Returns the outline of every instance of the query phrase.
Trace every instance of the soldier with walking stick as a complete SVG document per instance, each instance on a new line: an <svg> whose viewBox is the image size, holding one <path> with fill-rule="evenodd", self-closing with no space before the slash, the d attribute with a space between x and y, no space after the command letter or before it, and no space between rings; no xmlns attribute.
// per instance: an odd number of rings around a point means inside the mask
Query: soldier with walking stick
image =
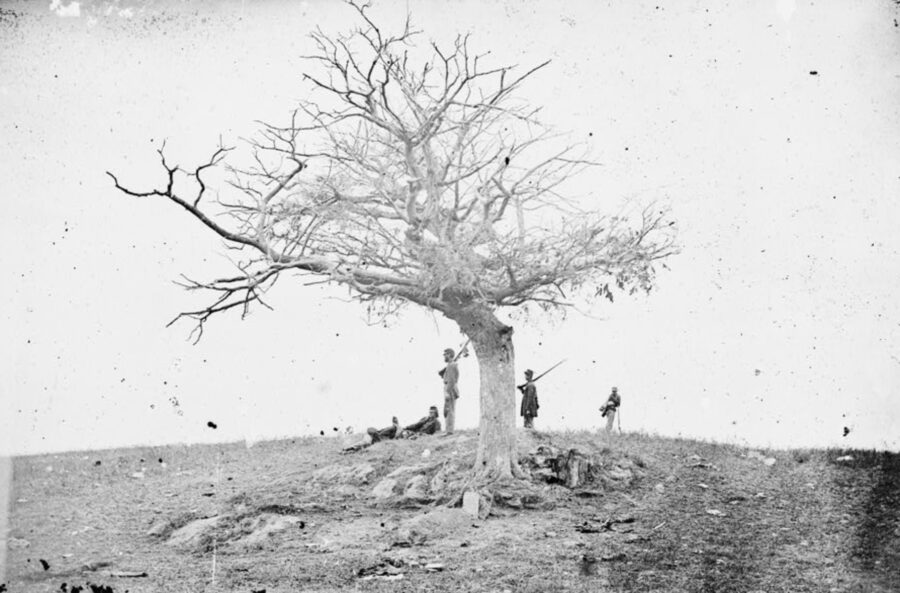
<svg viewBox="0 0 900 593"><path fill-rule="evenodd" d="M606 430L607 434L611 432L613 428L618 409L621 404L621 399L618 393L617 387L614 386L606 402L600 408L603 417L607 418Z"/></svg>

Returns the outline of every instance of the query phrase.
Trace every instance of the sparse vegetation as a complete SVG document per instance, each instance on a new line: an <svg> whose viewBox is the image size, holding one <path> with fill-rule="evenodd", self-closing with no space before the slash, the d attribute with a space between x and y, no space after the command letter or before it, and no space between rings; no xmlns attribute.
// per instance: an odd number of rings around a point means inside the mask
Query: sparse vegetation
<svg viewBox="0 0 900 593"><path fill-rule="evenodd" d="M519 457L532 479L494 488L487 520L475 519L452 507L467 482L478 438L464 431L456 436L382 442L355 454L341 455L341 438L310 438L262 443L250 448L241 444L123 450L16 458L8 566L9 591L59 592L61 584L103 583L117 591L235 592L364 591L688 591L745 592L896 591L900 583L900 456L892 453L842 450L754 451L736 446L632 434L606 436L587 432L519 433ZM593 481L570 491L530 461L539 450L574 448L599 461ZM143 570L149 577L128 579L111 575Z"/></svg>

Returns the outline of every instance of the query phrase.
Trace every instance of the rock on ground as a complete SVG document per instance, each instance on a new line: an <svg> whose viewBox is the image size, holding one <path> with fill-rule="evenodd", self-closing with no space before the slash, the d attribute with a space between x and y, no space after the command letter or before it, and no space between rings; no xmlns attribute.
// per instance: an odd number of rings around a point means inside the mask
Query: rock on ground
<svg viewBox="0 0 900 593"><path fill-rule="evenodd" d="M377 499L386 499L392 496L394 488L397 484L397 480L392 478L384 478L376 485L371 494Z"/></svg>
<svg viewBox="0 0 900 593"><path fill-rule="evenodd" d="M429 512L418 515L401 523L396 532L396 541L404 542L412 544L421 544L429 539L442 540L466 532L471 526L472 518L460 508L452 508L440 507Z"/></svg>
<svg viewBox="0 0 900 593"><path fill-rule="evenodd" d="M376 470L369 462L352 466L331 465L319 469L314 472L311 477L313 481L318 482L362 484L366 484L375 475Z"/></svg>
<svg viewBox="0 0 900 593"><path fill-rule="evenodd" d="M300 518L295 516L271 514L267 513L255 517L252 523L248 527L250 533L239 540L242 545L251 546L260 544L265 542L268 538L277 533L294 527L303 522Z"/></svg>
<svg viewBox="0 0 900 593"><path fill-rule="evenodd" d="M173 531L167 541L169 545L177 547L197 547L209 532L216 527L221 520L220 516L214 516L193 521Z"/></svg>

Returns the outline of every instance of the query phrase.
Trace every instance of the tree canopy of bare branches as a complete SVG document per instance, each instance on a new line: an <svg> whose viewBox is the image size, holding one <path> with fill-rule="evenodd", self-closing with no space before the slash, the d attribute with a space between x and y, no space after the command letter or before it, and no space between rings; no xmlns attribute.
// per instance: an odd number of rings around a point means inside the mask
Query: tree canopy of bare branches
<svg viewBox="0 0 900 593"><path fill-rule="evenodd" d="M526 68L490 65L486 56L472 51L468 36L459 36L448 47L426 42L408 18L398 33L389 33L371 20L369 6L350 2L359 26L345 34L312 33L315 52L307 57L304 79L312 91L283 124L261 123L258 135L246 145L250 166L228 166L233 147L220 146L206 162L187 168L168 163L163 146L159 153L164 177L158 189L139 190L128 187L110 172L117 189L133 196L171 200L242 253L238 272L231 276L185 283L187 288L211 292L210 306L180 315L194 319L201 334L205 322L216 313L261 302L266 290L285 272L300 271L346 286L377 315L387 313L406 303L429 307L456 321L472 339L482 370L482 423L485 417L485 383L513 382L507 371L486 378L484 362L495 359L512 368L511 332L493 316L496 308L534 303L549 307L564 306L572 294L612 297L611 285L627 291L651 289L656 263L674 252L673 231L663 212L648 207L638 221L589 211L564 193L566 181L593 166L577 146L570 145L540 122L537 110L521 98L524 83L548 67L548 61ZM207 187L209 170L224 168L228 175L214 202Z"/></svg>

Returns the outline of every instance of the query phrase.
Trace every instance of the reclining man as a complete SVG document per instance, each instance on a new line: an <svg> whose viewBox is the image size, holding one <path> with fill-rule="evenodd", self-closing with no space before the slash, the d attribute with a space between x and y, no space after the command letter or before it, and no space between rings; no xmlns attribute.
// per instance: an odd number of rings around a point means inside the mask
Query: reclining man
<svg viewBox="0 0 900 593"><path fill-rule="evenodd" d="M429 415L421 419L417 422L406 427L401 430L396 416L392 418L392 426L382 429L368 428L367 433L369 437L368 441L355 444L344 448L343 452L354 452L359 451L373 444L382 440L401 438L416 438L421 435L429 435L437 433L441 430L441 426L438 415L438 410L436 406L429 407Z"/></svg>
<svg viewBox="0 0 900 593"><path fill-rule="evenodd" d="M361 442L344 448L343 452L354 452L362 449L382 440L393 439L399 437L400 428L398 419L395 415L392 419L392 425L382 429L376 429L370 426L367 430L367 434L370 440Z"/></svg>
<svg viewBox="0 0 900 593"><path fill-rule="evenodd" d="M399 421L395 415L392 419L392 426L385 428L379 430L371 427L367 428L367 433L371 438L371 443L373 444L382 440L397 438L399 430Z"/></svg>
<svg viewBox="0 0 900 593"><path fill-rule="evenodd" d="M399 436L402 438L414 438L420 435L429 435L437 433L441 430L441 425L438 414L438 410L436 406L429 407L429 415L421 419L417 422L406 427L402 431Z"/></svg>

